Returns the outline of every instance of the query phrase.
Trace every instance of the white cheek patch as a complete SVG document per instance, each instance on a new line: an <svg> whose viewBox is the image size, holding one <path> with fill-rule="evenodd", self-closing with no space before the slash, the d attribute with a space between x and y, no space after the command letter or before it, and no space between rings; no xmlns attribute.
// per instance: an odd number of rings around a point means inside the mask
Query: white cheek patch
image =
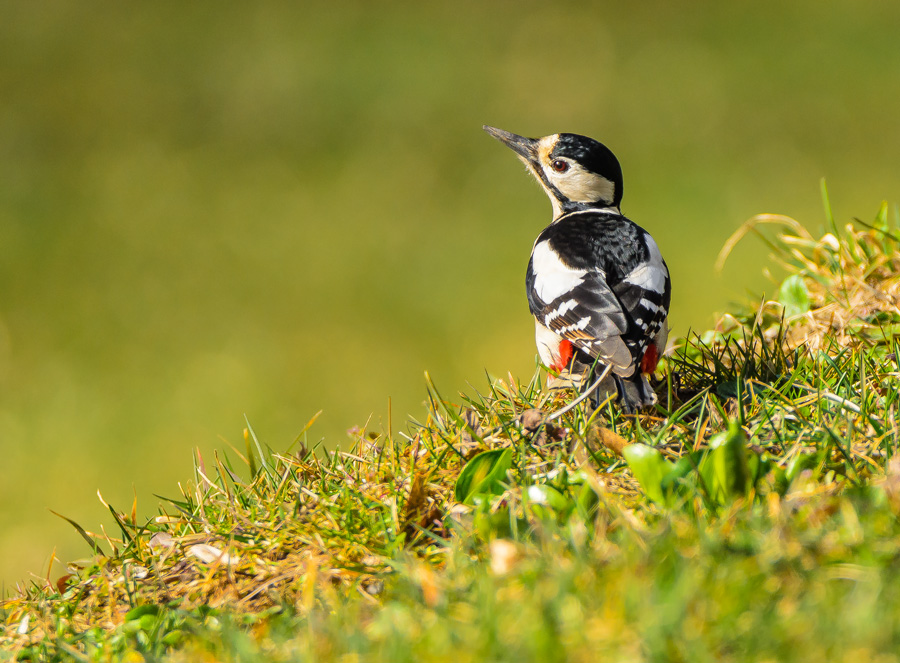
<svg viewBox="0 0 900 663"><path fill-rule="evenodd" d="M615 197L615 184L610 180L585 170L578 164L570 162L569 169L564 173L558 173L548 168L543 169L548 178L565 197L572 201L588 203L600 200L612 202Z"/></svg>
<svg viewBox="0 0 900 663"><path fill-rule="evenodd" d="M565 265L554 251L549 247L549 240L545 240L534 247L532 254L532 264L535 275L534 289L538 297L544 302L551 302L566 293L583 283L587 271L573 269Z"/></svg>

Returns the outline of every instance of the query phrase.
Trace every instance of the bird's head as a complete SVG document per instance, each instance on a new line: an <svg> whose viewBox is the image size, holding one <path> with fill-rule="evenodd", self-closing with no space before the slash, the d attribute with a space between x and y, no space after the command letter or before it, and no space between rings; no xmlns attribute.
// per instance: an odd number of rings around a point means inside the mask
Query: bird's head
<svg viewBox="0 0 900 663"><path fill-rule="evenodd" d="M555 134L536 139L520 136L494 127L484 126L486 132L512 149L525 164L547 193L553 207L554 218L571 211L592 208L614 208L618 210L623 192L621 167L613 153L603 144L589 137L567 133Z"/></svg>

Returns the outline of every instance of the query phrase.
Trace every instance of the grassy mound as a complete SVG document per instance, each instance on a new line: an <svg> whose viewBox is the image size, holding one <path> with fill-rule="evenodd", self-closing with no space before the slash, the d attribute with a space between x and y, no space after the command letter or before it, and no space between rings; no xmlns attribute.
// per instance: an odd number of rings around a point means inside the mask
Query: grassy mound
<svg viewBox="0 0 900 663"><path fill-rule="evenodd" d="M743 314L725 315L710 333L679 340L661 367L657 412L628 418L609 404L592 413L585 403L551 420L573 394L543 390L540 371L528 384L496 379L487 392L448 401L429 383L430 414L405 434L359 430L349 451L307 449L305 434L284 454L265 449L248 425L245 452L196 460L194 481L146 524L110 506L115 534L88 532L73 522L94 553L59 577L22 587L0 605L0 658L27 660L261 660L509 661L680 660L703 661L900 661L900 461L892 459L900 441L896 419L900 370L900 237L889 227L885 205L872 225L856 223L816 239L790 218L763 216L750 221L736 236L774 222L783 229L771 242L776 261L788 270L776 297Z"/></svg>

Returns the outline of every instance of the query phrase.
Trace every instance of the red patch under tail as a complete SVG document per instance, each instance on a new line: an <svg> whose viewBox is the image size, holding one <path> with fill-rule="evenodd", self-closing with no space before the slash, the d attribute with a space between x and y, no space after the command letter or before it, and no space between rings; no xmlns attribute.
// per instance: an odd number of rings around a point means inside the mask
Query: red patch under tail
<svg viewBox="0 0 900 663"><path fill-rule="evenodd" d="M660 356L659 357L659 352L655 344L651 343L647 348L641 360L641 372L646 374L654 372L658 364Z"/></svg>
<svg viewBox="0 0 900 663"><path fill-rule="evenodd" d="M574 348L570 341L564 339L559 343L558 350L558 359L549 367L557 372L561 372L567 368L574 354Z"/></svg>

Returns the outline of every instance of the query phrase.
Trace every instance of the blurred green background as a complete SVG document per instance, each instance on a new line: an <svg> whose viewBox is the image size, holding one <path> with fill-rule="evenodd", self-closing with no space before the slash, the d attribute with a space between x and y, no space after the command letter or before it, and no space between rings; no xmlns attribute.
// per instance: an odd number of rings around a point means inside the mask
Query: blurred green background
<svg viewBox="0 0 900 663"><path fill-rule="evenodd" d="M549 219L549 204L510 152L481 132L484 122L530 136L569 130L597 137L619 155L625 174L624 212L655 233L675 281L672 321L675 333L706 328L729 301L763 289L761 243L742 244L722 275L713 274L714 256L733 229L756 212L785 212L818 228L823 219L818 180L827 176L837 218L872 218L881 200L900 201L897 172L900 137L900 3L882 2L541 3L464 1L449 3L142 3L7 2L0 5L0 580L7 585L45 571L53 548L63 561L89 554L71 526L47 512L52 507L93 530L113 524L94 494L127 511L136 491L140 513L155 514L159 494L174 496L191 474L191 451L241 446L245 412L265 443L284 450L316 410L325 410L311 436L343 444L352 425L386 426L390 397L394 430L423 413L425 369L445 394L487 386L485 374L531 376L535 354L522 279L532 241Z"/></svg>

